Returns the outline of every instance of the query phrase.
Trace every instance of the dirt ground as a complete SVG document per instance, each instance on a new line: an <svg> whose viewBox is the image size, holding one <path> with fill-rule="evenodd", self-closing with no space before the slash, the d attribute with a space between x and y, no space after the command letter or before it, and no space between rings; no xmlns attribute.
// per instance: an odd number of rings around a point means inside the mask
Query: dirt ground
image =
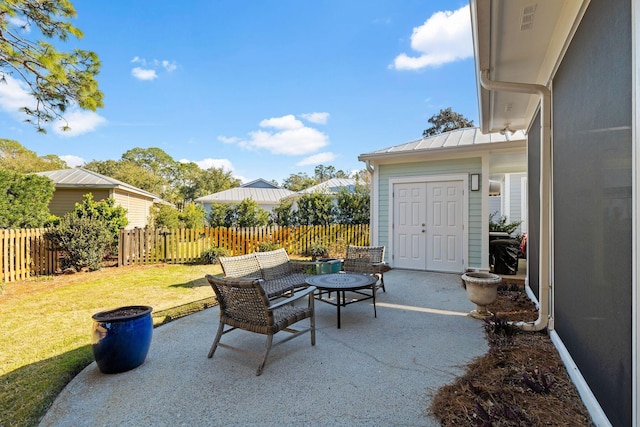
<svg viewBox="0 0 640 427"><path fill-rule="evenodd" d="M554 346L545 332L524 332L508 324L506 320L519 321L531 321L537 318L536 308L526 295L521 287L511 286L507 289L500 289L497 302L487 308L497 316L486 320L485 328L490 347L489 352L467 367L467 372L453 383L442 388L435 395L430 410L433 415L440 419L443 426L594 426Z"/></svg>

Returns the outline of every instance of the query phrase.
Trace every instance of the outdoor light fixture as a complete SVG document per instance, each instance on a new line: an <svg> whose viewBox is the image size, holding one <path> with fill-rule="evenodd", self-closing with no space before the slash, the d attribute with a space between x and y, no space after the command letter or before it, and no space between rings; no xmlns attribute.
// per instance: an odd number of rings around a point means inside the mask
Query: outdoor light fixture
<svg viewBox="0 0 640 427"><path fill-rule="evenodd" d="M471 191L478 191L480 188L480 174L471 174Z"/></svg>

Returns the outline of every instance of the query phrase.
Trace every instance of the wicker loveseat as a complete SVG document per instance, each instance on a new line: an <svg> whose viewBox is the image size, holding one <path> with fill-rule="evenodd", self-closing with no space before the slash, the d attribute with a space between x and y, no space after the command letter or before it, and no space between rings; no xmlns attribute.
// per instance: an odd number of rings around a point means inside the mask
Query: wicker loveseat
<svg viewBox="0 0 640 427"><path fill-rule="evenodd" d="M268 298L274 298L279 297L286 293L294 292L298 289L307 287L306 279L310 276L304 273L304 269L309 266L309 263L301 262L291 262L285 249L278 249L273 251L259 252L239 256L227 257L220 257L219 260L226 278L248 278L263 279L262 285Z"/></svg>

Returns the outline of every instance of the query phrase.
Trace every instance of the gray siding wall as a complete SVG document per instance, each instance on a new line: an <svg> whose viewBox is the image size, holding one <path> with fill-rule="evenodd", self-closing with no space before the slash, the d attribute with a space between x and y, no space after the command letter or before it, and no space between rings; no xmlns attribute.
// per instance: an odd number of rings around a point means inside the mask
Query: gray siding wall
<svg viewBox="0 0 640 427"><path fill-rule="evenodd" d="M389 227L389 210L391 198L389 192L389 179L394 178L433 175L466 174L481 173L482 162L480 158L469 158L465 159L415 162L389 165L379 165L379 197L378 216L379 220L378 237L379 244L388 247L391 238ZM469 246L468 250L469 258L467 265L471 267L480 267L482 258L481 249L482 211L481 202L481 191L470 192L467 188L468 200L468 209L469 215L466 222L469 229ZM385 256L390 256L387 252Z"/></svg>
<svg viewBox="0 0 640 427"><path fill-rule="evenodd" d="M592 0L553 82L554 236L554 271L556 330L611 422L616 426L631 425L632 419L632 136L632 56L631 1Z"/></svg>

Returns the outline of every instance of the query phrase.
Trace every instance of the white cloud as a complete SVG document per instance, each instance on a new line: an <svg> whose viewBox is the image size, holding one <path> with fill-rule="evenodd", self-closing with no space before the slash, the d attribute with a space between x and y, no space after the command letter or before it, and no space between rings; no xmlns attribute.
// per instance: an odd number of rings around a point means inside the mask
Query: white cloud
<svg viewBox="0 0 640 427"><path fill-rule="evenodd" d="M8 113L15 119L19 121L25 121L29 117L19 109L26 107L32 109L36 109L36 101L29 93L27 84L14 78L9 75L5 75L5 82L0 84L0 109ZM69 137L77 136L94 130L100 125L106 122L105 118L94 112L81 110L76 107L67 110L63 116L65 120L59 119L47 125L55 133L62 136ZM67 131L62 131L61 127L68 125L71 129Z"/></svg>
<svg viewBox="0 0 640 427"><path fill-rule="evenodd" d="M26 114L20 111L21 108L26 107L32 109L36 109L36 101L30 94L27 84L22 81L16 79L9 75L5 74L4 77L4 81L0 81L0 109L1 109L9 113L17 119L22 121L27 118Z"/></svg>
<svg viewBox="0 0 640 427"><path fill-rule="evenodd" d="M64 155L59 157L66 162L68 166L73 168L77 166L81 166L85 164L86 163L84 159L78 156L72 155Z"/></svg>
<svg viewBox="0 0 640 427"><path fill-rule="evenodd" d="M192 162L197 164L201 169L205 170L213 167L227 171L234 172L234 167L231 161L227 159L222 159L206 158L198 161L194 161L185 159L178 160L182 163Z"/></svg>
<svg viewBox="0 0 640 427"><path fill-rule="evenodd" d="M218 136L218 140L228 143L234 143L243 148L253 150L266 150L273 154L294 155L305 155L315 152L329 144L328 136L314 128L305 125L293 115L287 115L285 116L267 119L260 121L260 127L269 129L267 130L257 130L249 133L249 139L243 139L235 137Z"/></svg>
<svg viewBox="0 0 640 427"><path fill-rule="evenodd" d="M76 109L76 110L66 112L64 116L65 121L60 119L50 126L57 135L65 137L75 137L93 131L100 126L108 122L105 118L94 112L81 110ZM70 129L66 130L67 131L60 129L64 126L69 126Z"/></svg>
<svg viewBox="0 0 640 427"><path fill-rule="evenodd" d="M17 17L8 17L7 21L11 24L17 27L20 27L21 30L27 33L30 33L31 29L29 22L21 18Z"/></svg>
<svg viewBox="0 0 640 427"><path fill-rule="evenodd" d="M334 153L330 152L322 152L324 153L319 153L308 157L296 163L296 166L300 166L315 165L326 163L332 161L338 157Z"/></svg>
<svg viewBox="0 0 640 427"><path fill-rule="evenodd" d="M411 47L419 56L410 56L405 53L398 55L390 67L400 70L415 70L430 67L436 67L448 63L468 58L473 56L470 15L469 5L454 11L440 11L433 14L423 25L414 28L411 38Z"/></svg>
<svg viewBox="0 0 640 427"><path fill-rule="evenodd" d="M152 80L158 77L158 76L155 70L151 69L144 69L140 67L135 67L131 70L131 74L137 79L142 80Z"/></svg>
<svg viewBox="0 0 640 427"><path fill-rule="evenodd" d="M297 119L296 119L294 115L288 115L280 117L265 119L260 122L260 127L268 127L277 129L282 130L288 130L299 129L304 127L303 123Z"/></svg>
<svg viewBox="0 0 640 427"><path fill-rule="evenodd" d="M175 71L178 67L175 61L152 59L154 60L149 60L136 56L130 61L132 63L141 65L138 67L134 67L131 72L134 77L140 80L153 80L159 77L158 72L164 70L169 73Z"/></svg>
<svg viewBox="0 0 640 427"><path fill-rule="evenodd" d="M166 71L171 72L177 69L177 64L176 66L175 62L170 62L166 60L163 60L162 62L162 66Z"/></svg>
<svg viewBox="0 0 640 427"><path fill-rule="evenodd" d="M321 124L326 124L328 120L329 116L329 113L325 112L313 112L315 113L311 113L301 114L301 117L312 123Z"/></svg>
<svg viewBox="0 0 640 427"><path fill-rule="evenodd" d="M218 136L217 139L222 142L226 144L233 144L239 142L241 139L237 137L232 137Z"/></svg>

